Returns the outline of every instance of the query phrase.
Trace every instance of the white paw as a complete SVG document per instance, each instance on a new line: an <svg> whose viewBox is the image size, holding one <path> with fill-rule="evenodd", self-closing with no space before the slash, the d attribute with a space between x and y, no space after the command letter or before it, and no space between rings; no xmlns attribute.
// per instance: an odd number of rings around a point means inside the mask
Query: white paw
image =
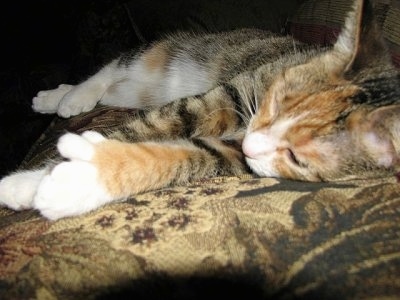
<svg viewBox="0 0 400 300"><path fill-rule="evenodd" d="M34 111L42 113L56 113L58 109L59 104L64 96L74 87L72 85L60 84L57 89L41 91L33 98L32 103L32 107Z"/></svg>
<svg viewBox="0 0 400 300"><path fill-rule="evenodd" d="M63 157L71 159L77 159L86 161L90 161L94 154L94 146L86 139L78 135L70 133L67 133L60 137L59 142L58 140L57 147L59 152Z"/></svg>
<svg viewBox="0 0 400 300"><path fill-rule="evenodd" d="M83 112L86 112L91 110L95 107L101 96L104 91L95 88L89 87L86 84L81 86L77 86L72 90L66 94L62 99L58 106L57 112L59 116L66 118L77 115Z"/></svg>
<svg viewBox="0 0 400 300"><path fill-rule="evenodd" d="M99 133L92 131L86 131L81 135L69 133L63 135L60 138L57 145L58 150L62 156L66 158L86 161L90 161L95 153L94 145L106 139Z"/></svg>
<svg viewBox="0 0 400 300"><path fill-rule="evenodd" d="M17 210L21 210L25 209L32 208L32 204L34 196L41 181L46 174L47 170L43 169L41 170L31 171L27 171L19 172L4 178L0 181L0 205L6 206L12 209Z"/></svg>
<svg viewBox="0 0 400 300"><path fill-rule="evenodd" d="M98 179L98 172L95 166L89 162L81 161L62 162L54 168L50 174L45 176L39 186L34 201L33 206L41 212L41 214L49 219L54 220L65 217L79 215L95 209L114 199L108 193Z"/></svg>
<svg viewBox="0 0 400 300"><path fill-rule="evenodd" d="M62 156L71 160L71 161L58 164L49 174L45 176L38 187L33 206L40 211L42 215L50 219L55 220L60 218L82 214L95 209L112 200L113 200L99 180L99 175L95 165L90 162L95 152L95 144L107 139L99 133L92 131L87 131L80 135L68 133L60 138L57 146L59 151Z"/></svg>
<svg viewBox="0 0 400 300"><path fill-rule="evenodd" d="M107 139L101 134L97 132L93 131L86 131L82 133L81 136L90 142L94 144L96 144L105 140Z"/></svg>

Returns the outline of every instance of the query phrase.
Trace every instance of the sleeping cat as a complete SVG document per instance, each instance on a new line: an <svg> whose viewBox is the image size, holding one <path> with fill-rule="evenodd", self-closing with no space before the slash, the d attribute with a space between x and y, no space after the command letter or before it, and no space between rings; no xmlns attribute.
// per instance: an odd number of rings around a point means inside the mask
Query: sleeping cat
<svg viewBox="0 0 400 300"><path fill-rule="evenodd" d="M396 172L399 164L400 136L400 97L399 74L392 64L379 30L373 20L372 5L367 1L356 1L335 44L331 48L323 49L302 44L289 37L283 37L259 30L239 30L227 33L202 35L176 34L154 43L145 50L121 56L104 67L96 74L78 85L60 85L57 89L39 92L33 100L33 110L43 113L56 113L65 118L93 109L97 103L125 107L145 108L114 130L104 135L90 131L79 135L68 133L60 138L57 147L64 161L39 170L19 171L2 179L0 183L0 204L18 210L31 208L38 209L44 217L54 219L82 214L112 201L123 199L140 192L188 182L207 177L244 174L250 170L260 176L285 178L308 181L328 181L355 177L360 178Z"/></svg>

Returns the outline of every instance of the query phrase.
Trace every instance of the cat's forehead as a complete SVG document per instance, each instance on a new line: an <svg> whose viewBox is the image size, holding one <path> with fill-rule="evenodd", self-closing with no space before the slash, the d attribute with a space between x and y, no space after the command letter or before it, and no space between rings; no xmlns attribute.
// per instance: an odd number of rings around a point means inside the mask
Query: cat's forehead
<svg viewBox="0 0 400 300"><path fill-rule="evenodd" d="M286 81L283 83L278 82L265 93L264 104L261 105L259 113L253 122L253 129L272 126L275 123L284 124L288 120L295 121L290 127L290 131L299 134L305 131L312 132L319 135L326 134L335 127L337 122L344 118L354 107L352 100L360 91L360 87L345 81L328 82L323 84L317 82L318 86L313 86L295 87L292 82L288 87L287 79L280 79Z"/></svg>

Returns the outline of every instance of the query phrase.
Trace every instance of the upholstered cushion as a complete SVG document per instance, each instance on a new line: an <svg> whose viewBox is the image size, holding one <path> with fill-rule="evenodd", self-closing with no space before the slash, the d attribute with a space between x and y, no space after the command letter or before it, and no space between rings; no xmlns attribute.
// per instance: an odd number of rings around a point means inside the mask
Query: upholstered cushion
<svg viewBox="0 0 400 300"><path fill-rule="evenodd" d="M397 297L400 293L400 188L395 175L385 178L327 183L308 183L255 177L250 174L242 177L227 177L204 180L185 186L167 188L137 195L125 202L111 204L86 215L52 222L43 218L35 211L14 212L3 207L0 211L0 299L85 299L129 295L141 299L203 299L210 296L227 297L231 299L260 299L266 297L277 299L310 298L315 297L319 299ZM91 112L68 120L57 119L31 150L23 165L24 169L40 165L43 159L54 157L54 143L57 137L66 131L81 132L87 129L105 130L135 111L101 107Z"/></svg>

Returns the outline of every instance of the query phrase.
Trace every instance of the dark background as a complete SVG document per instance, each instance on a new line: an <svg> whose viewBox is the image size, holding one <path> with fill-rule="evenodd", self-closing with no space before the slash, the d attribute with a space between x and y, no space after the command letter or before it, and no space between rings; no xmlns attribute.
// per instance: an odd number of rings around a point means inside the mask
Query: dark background
<svg viewBox="0 0 400 300"><path fill-rule="evenodd" d="M194 1L186 0L164 1L134 0L130 1L92 0L70 1L60 0L37 0L28 2L16 1L2 5L0 23L2 31L0 85L0 177L16 168L26 154L30 147L55 117L34 113L31 109L31 100L39 90L56 88L60 83L76 83L93 73L102 65L124 51L152 41L166 33L181 29L195 31L215 31L246 27L255 27L267 29L277 32L284 32L289 17L301 1L297 0L245 0L241 1L225 0L202 0Z"/></svg>

